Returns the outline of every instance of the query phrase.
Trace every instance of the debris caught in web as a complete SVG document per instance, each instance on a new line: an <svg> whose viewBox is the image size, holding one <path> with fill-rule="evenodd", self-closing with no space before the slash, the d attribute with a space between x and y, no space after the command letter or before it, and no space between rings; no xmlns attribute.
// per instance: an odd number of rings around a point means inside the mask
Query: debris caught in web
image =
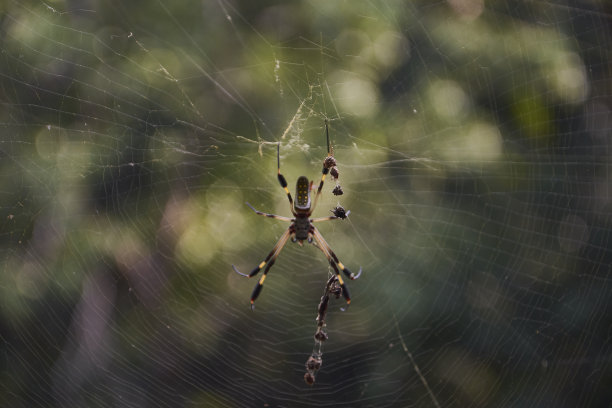
<svg viewBox="0 0 612 408"><path fill-rule="evenodd" d="M326 324L325 320L329 303L330 295L334 295L337 300L342 294L342 289L335 274L328 279L324 294L321 298L317 311L318 311L316 320L317 324L314 336L314 346L311 354L305 363L306 371L304 378L305 382L309 385L313 385L315 381L316 372L322 367L322 343L328 339L328 335L326 329Z"/></svg>

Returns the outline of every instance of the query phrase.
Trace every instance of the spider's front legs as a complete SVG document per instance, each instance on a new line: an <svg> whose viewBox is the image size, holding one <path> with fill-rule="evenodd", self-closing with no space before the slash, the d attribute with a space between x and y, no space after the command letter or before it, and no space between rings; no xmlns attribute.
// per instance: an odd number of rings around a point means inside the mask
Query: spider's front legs
<svg viewBox="0 0 612 408"><path fill-rule="evenodd" d="M262 276L257 283L251 295L251 309L254 309L254 303L261 291L268 272L272 266L291 235L295 233L293 225L287 229L264 260L247 275L241 272L233 265L232 266L233 270L240 275L249 278L255 276L263 267L267 265Z"/></svg>
<svg viewBox="0 0 612 408"><path fill-rule="evenodd" d="M349 279L354 280L358 279L362 272L361 266L357 274L355 274L352 272L341 263L336 255L329 245L325 240L319 231L313 225L312 230L314 237L321 246L325 250L324 253L328 254L331 259Z"/></svg>
<svg viewBox="0 0 612 408"><path fill-rule="evenodd" d="M326 256L331 267L333 268L342 290L343 295L348 305L351 302L350 293L340 274L340 269L349 279L353 280L358 279L362 272L362 268L360 267L359 271L356 275L353 273L341 263L318 230L313 225L310 231L318 245L317 246Z"/></svg>

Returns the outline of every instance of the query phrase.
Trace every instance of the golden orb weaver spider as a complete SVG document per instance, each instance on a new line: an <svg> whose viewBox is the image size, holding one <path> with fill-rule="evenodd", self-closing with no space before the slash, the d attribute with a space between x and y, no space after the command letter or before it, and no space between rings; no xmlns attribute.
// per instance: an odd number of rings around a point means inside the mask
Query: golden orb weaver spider
<svg viewBox="0 0 612 408"><path fill-rule="evenodd" d="M328 155L324 162L321 179L312 206L310 194L312 183L304 176L300 176L296 183L296 200L294 201L287 187L287 181L280 171L280 142L277 146L277 177L288 198L293 218L272 214L265 213L257 210L247 202L246 204L258 215L267 217L291 223L263 261L248 274L242 273L232 264L233 270L240 275L249 278L256 275L266 266L262 276L257 283L251 295L251 308L254 309L254 303L261 291L268 272L283 248L289 239L301 246L305 240L309 243L314 244L324 253L335 273L343 295L348 305L351 301L349 292L340 274L341 270L350 280L356 280L362 273L361 267L356 275L343 265L313 223L338 219L345 219L350 212L318 218L310 218L320 197L326 176L335 165L335 160L330 150L328 125L326 120L325 122Z"/></svg>

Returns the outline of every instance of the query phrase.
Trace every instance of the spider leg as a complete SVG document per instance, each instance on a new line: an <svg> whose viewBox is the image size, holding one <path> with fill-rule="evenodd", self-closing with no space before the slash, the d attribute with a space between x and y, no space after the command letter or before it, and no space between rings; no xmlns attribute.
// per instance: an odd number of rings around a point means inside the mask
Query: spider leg
<svg viewBox="0 0 612 408"><path fill-rule="evenodd" d="M286 221L291 222L292 220L291 218L262 212L255 209L250 203L246 202L246 203L256 214L267 217L277 219L282 221Z"/></svg>
<svg viewBox="0 0 612 408"><path fill-rule="evenodd" d="M326 176L329 172L330 171L328 167L323 166L322 171L322 175L320 181L314 201L311 209L311 213L315 211L314 210L320 197ZM326 119L325 121L325 128L327 139L328 157L332 155L330 150L329 143L329 136L328 123Z"/></svg>
<svg viewBox="0 0 612 408"><path fill-rule="evenodd" d="M324 253L335 273L342 290L343 295L348 305L351 303L350 293L340 274L340 270L352 280L358 279L362 271L361 268L356 276L346 268L338 259L318 230L312 225L311 232L319 249Z"/></svg>
<svg viewBox="0 0 612 408"><path fill-rule="evenodd" d="M352 272L341 263L336 255L325 240L319 231L313 226L312 232L314 237L321 246L324 247L331 257L341 270L349 279L354 280L358 279L362 272L361 266L357 274L355 274Z"/></svg>
<svg viewBox="0 0 612 408"><path fill-rule="evenodd" d="M348 289L340 275L340 272L330 254L325 247L321 245L320 241L315 237L315 243L318 245L314 245L318 248L324 253L327 258L329 263L334 270L336 278L342 289L342 293L348 305L350 305L351 300L350 293Z"/></svg>
<svg viewBox="0 0 612 408"><path fill-rule="evenodd" d="M289 238L294 232L293 226L290 226L279 239L265 259L247 275L248 274L241 273L233 264L232 267L235 272L245 277L250 278L256 275L263 267L267 265L262 276L259 280L254 289L251 296L251 309L254 309L254 302L259 295L263 287L263 284L268 272L274 263L276 259L287 242Z"/></svg>
<svg viewBox="0 0 612 408"><path fill-rule="evenodd" d="M330 216L326 217L323 217L310 219L310 222L317 222L326 221L330 220L341 219L341 217L335 216ZM350 211L351 210L347 211L345 215L348 216L350 213Z"/></svg>
<svg viewBox="0 0 612 408"><path fill-rule="evenodd" d="M292 196L287 186L288 185L286 180L284 176L281 174L280 169L280 141L277 145L277 170L278 172L277 177L279 182L281 186L284 190L288 198L290 204L291 212L295 215Z"/></svg>

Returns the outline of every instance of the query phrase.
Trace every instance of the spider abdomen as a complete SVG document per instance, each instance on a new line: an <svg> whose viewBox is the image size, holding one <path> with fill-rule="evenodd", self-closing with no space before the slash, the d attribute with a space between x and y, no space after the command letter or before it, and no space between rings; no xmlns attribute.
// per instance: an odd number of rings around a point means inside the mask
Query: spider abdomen
<svg viewBox="0 0 612 408"><path fill-rule="evenodd" d="M306 211L310 210L311 205L310 194L310 184L308 178L304 176L300 176L296 183L296 192L295 211Z"/></svg>

